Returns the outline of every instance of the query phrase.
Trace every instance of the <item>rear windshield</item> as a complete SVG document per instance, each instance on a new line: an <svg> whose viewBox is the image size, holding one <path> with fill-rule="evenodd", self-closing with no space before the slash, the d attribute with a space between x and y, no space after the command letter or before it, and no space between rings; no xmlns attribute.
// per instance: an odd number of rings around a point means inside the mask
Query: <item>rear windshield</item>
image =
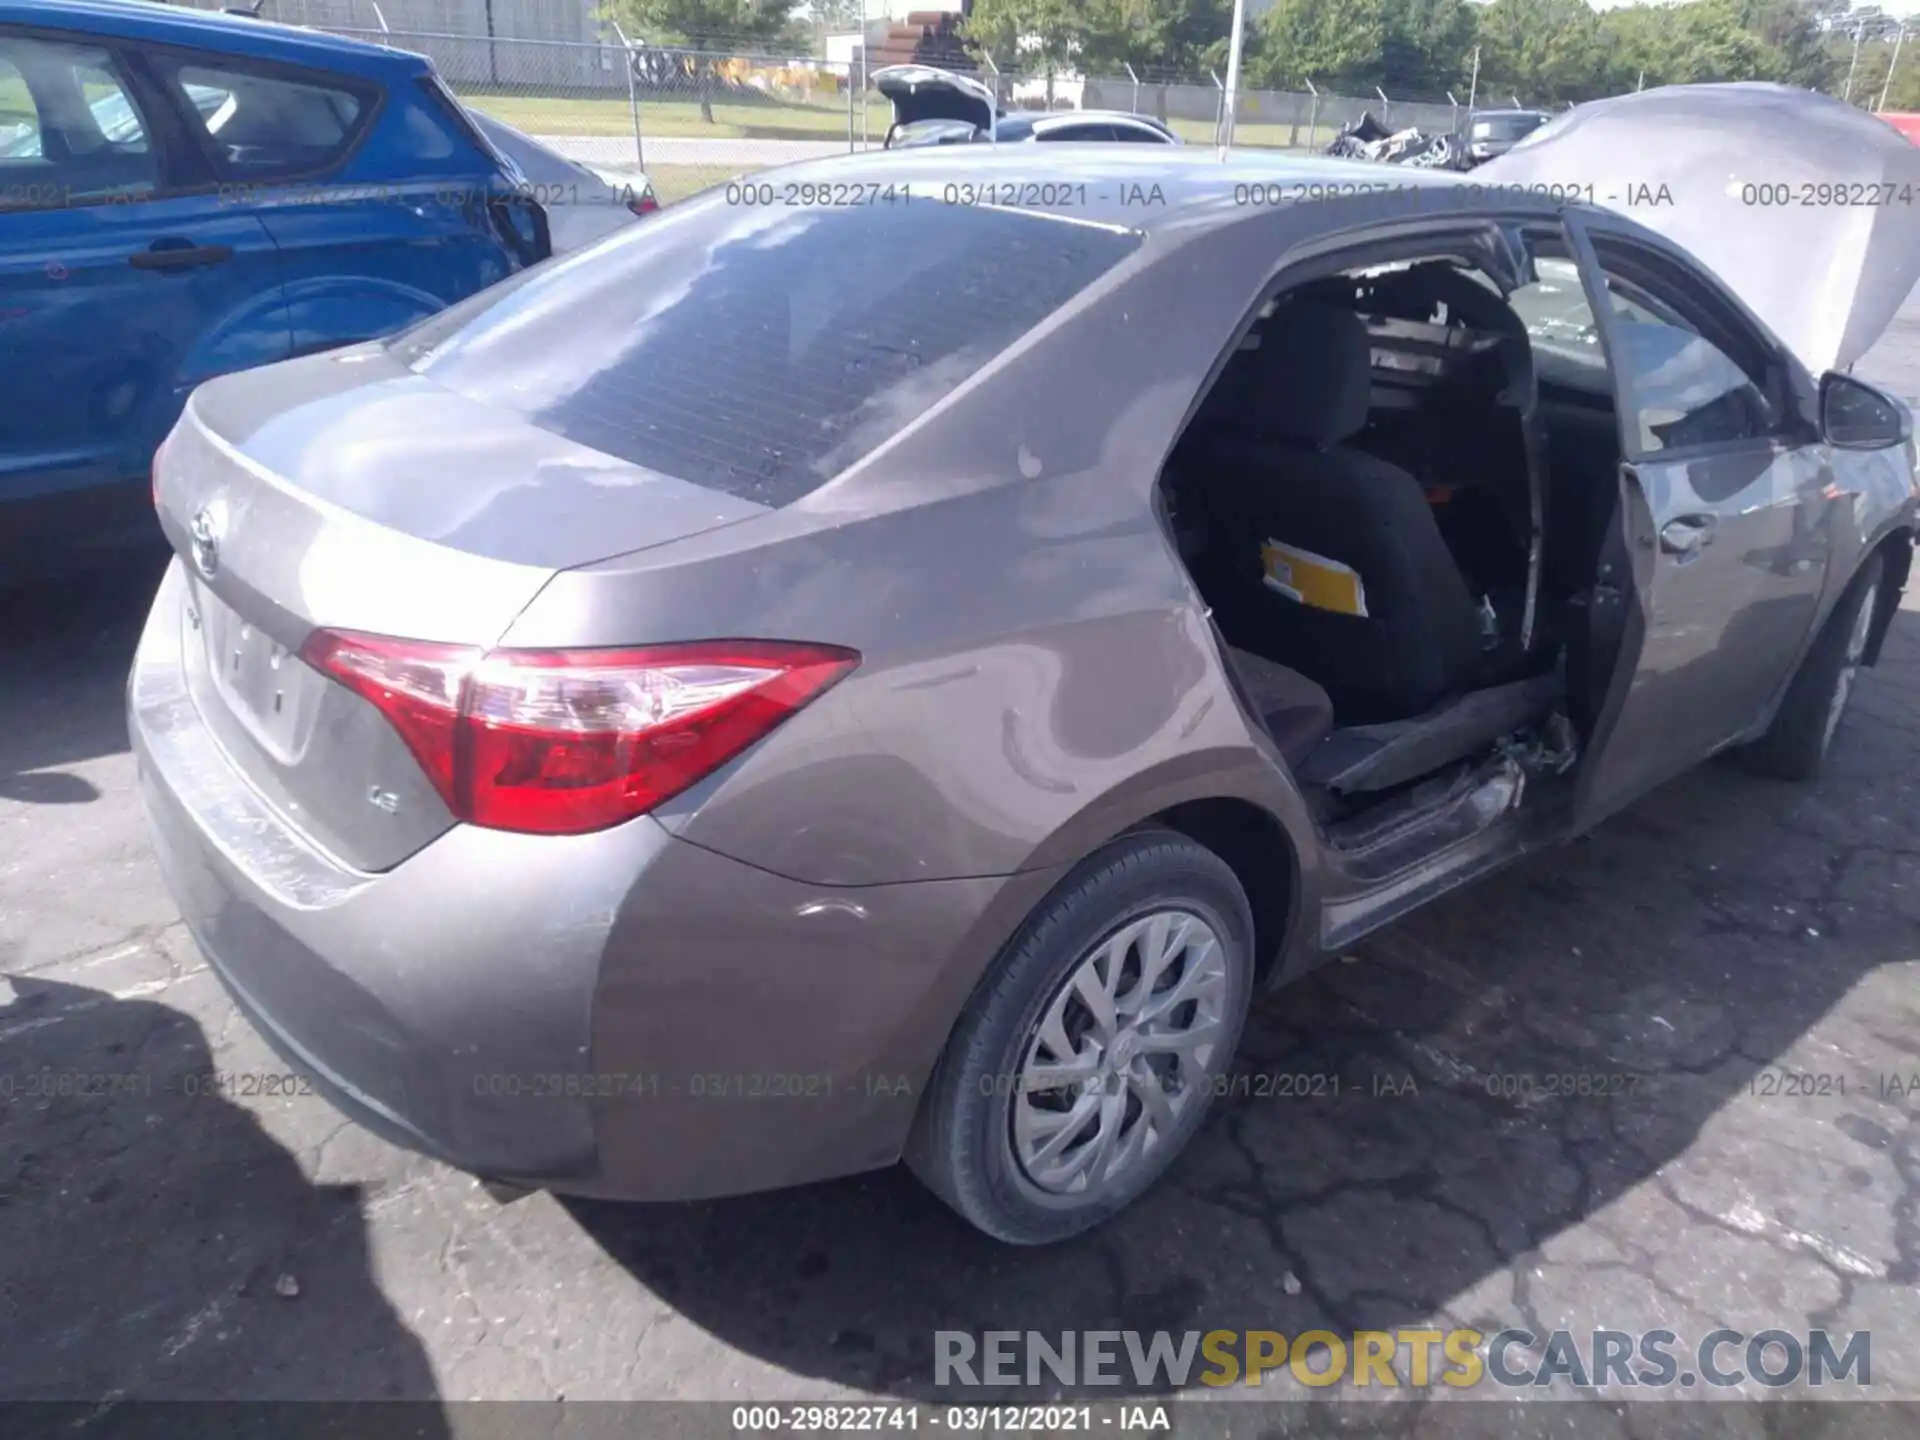
<svg viewBox="0 0 1920 1440"><path fill-rule="evenodd" d="M1488 118L1475 121L1470 134L1475 139L1509 140L1521 138L1541 125L1545 117L1536 115L1514 115Z"/></svg>
<svg viewBox="0 0 1920 1440"><path fill-rule="evenodd" d="M407 331L390 343L402 361L455 393L511 412L596 450L757 503L785 505L836 476L916 418L1134 249L1138 235L1031 213L913 199L811 208L781 204L781 181L739 187L767 193L764 209L715 198L643 223L579 259L552 262Z"/></svg>
<svg viewBox="0 0 1920 1440"><path fill-rule="evenodd" d="M893 129L888 143L891 148L901 148L911 145L970 143L982 133L976 126L967 121L937 118L898 124Z"/></svg>

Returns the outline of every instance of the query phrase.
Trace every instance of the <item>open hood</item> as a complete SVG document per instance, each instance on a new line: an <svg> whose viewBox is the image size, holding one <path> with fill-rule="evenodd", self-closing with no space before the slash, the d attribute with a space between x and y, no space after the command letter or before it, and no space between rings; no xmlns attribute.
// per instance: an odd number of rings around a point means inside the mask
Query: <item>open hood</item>
<svg viewBox="0 0 1920 1440"><path fill-rule="evenodd" d="M997 107L992 93L976 79L919 63L884 67L873 72L870 83L893 105L895 128L927 120L951 120L970 124L983 133L991 130Z"/></svg>
<svg viewBox="0 0 1920 1440"><path fill-rule="evenodd" d="M1582 105L1556 119L1474 173L1488 184L1592 185L1592 198L1683 246L1715 272L1815 374L1849 366L1877 341L1920 276L1920 146L1869 114L1824 95L1775 84L1748 82L1660 88Z"/></svg>

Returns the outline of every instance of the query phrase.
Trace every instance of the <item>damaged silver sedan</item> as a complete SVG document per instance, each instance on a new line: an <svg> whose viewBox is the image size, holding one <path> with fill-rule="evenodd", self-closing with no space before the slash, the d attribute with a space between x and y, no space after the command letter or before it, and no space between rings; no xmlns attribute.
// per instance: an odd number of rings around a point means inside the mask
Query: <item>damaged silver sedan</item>
<svg viewBox="0 0 1920 1440"><path fill-rule="evenodd" d="M133 667L130 726L163 866L189 926L250 1017L344 1109L399 1139L494 1179L633 1200L714 1196L908 1162L960 1215L1009 1242L1058 1241L1130 1204L1175 1160L1224 1086L1254 990L1290 980L1376 926L1529 850L1581 831L1676 772L1734 746L1774 773L1813 777L1839 736L1855 669L1875 660L1909 571L1917 506L1908 409L1845 373L1905 252L1829 210L1851 249L1800 260L1838 318L1728 285L1706 232L1687 244L1543 185L1152 146L961 145L849 157L780 173L802 191L864 186L874 203L754 209L699 198L393 338L221 379L199 389L154 470L161 518L178 552Z"/></svg>

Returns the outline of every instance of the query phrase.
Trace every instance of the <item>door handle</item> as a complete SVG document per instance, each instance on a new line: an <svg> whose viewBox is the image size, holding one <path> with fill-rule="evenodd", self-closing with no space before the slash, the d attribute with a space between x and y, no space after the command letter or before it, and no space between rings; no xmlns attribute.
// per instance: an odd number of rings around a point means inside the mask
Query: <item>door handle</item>
<svg viewBox="0 0 1920 1440"><path fill-rule="evenodd" d="M1671 554L1684 555L1696 553L1711 543L1716 523L1715 517L1708 515L1689 515L1670 520L1660 531L1661 550Z"/></svg>
<svg viewBox="0 0 1920 1440"><path fill-rule="evenodd" d="M231 259L234 252L230 246L220 245L199 246L161 241L147 250L139 252L129 257L129 263L133 268L155 270L181 270L222 263Z"/></svg>

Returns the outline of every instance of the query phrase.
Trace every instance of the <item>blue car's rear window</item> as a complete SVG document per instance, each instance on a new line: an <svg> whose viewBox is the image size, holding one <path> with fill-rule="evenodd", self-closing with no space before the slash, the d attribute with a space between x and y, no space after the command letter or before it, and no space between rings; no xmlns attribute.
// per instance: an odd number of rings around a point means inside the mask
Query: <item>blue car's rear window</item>
<svg viewBox="0 0 1920 1440"><path fill-rule="evenodd" d="M717 198L635 225L606 247L535 270L404 333L392 342L399 357L442 386L630 462L766 505L787 504L840 473L911 422L1134 249L1137 235L1035 214L922 200L844 204L832 208L746 207Z"/></svg>
<svg viewBox="0 0 1920 1440"><path fill-rule="evenodd" d="M340 159L358 140L370 120L377 92L364 82L318 75L299 78L228 56L209 56L204 63L188 63L167 55L159 64L193 119L223 181L273 182L317 174Z"/></svg>

